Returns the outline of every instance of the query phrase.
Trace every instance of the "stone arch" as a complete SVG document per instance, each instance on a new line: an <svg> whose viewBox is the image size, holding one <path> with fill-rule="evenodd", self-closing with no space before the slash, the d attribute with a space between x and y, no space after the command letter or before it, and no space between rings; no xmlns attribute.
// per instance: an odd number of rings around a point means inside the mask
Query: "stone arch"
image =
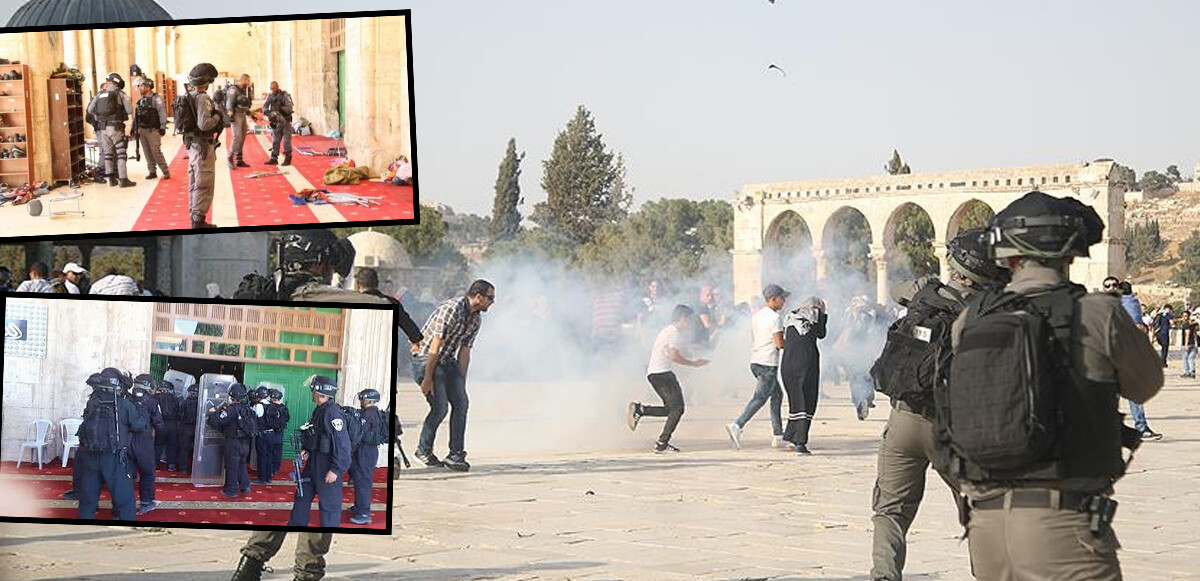
<svg viewBox="0 0 1200 581"><path fill-rule="evenodd" d="M790 289L805 285L807 281L815 281L817 274L816 261L813 254L814 238L808 222L796 211L786 210L774 218L765 233L762 246L763 265L761 270L762 284L776 283Z"/></svg>
<svg viewBox="0 0 1200 581"><path fill-rule="evenodd" d="M905 202L895 208L886 221L881 240L887 265L889 283L893 284L901 281L939 275L940 265L936 250L937 235L935 223L929 211L915 202Z"/></svg>
<svg viewBox="0 0 1200 581"><path fill-rule="evenodd" d="M871 250L875 239L872 226L865 213L853 206L845 205L834 211L825 222L821 236L821 259L824 263L823 270L827 278L833 279L835 284L852 286L855 293L868 291L867 283L874 280L874 268Z"/></svg>
<svg viewBox="0 0 1200 581"><path fill-rule="evenodd" d="M947 223L945 241L952 240L962 228L964 221L968 221L968 227L983 227L987 222L978 223L981 218L990 218L995 212L993 208L985 202L978 199L972 198L957 207ZM972 224L969 222L977 222Z"/></svg>

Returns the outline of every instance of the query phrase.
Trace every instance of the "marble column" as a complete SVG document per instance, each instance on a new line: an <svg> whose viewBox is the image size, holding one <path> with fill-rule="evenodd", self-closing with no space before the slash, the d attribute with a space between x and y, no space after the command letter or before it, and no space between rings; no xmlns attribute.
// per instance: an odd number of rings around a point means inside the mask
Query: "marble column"
<svg viewBox="0 0 1200 581"><path fill-rule="evenodd" d="M62 31L47 31L22 34L25 46L23 63L29 66L30 109L31 108L32 127L27 128L30 143L29 152L33 159L33 174L31 181L52 180L52 151L50 137L48 86L49 73L63 60Z"/></svg>

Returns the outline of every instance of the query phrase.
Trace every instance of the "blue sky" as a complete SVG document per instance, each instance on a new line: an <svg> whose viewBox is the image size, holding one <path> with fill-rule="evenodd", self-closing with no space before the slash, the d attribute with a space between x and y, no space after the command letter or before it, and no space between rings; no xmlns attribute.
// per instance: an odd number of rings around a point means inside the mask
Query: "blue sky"
<svg viewBox="0 0 1200 581"><path fill-rule="evenodd" d="M497 169L509 136L527 153L522 184L528 204L545 198L539 187L541 168L556 135L580 103L591 109L608 144L625 155L637 202L664 196L729 197L739 185L752 182L877 174L893 148L898 148L915 171L1059 163L1111 157L1140 171L1178 164L1186 176L1200 159L1199 62L1200 3L1183 0L1131 4L1104 0L1085 2L802 2L798 0L680 1L537 2L424 0L403 4L380 0L346 0L336 5L341 10L412 7L419 155L423 201L442 201L467 212L488 213ZM212 0L202 3L159 0L177 18L262 14L265 4ZM296 0L288 12L328 11L327 2ZM0 0L0 9L10 14L18 2ZM772 62L786 70L787 76L766 69Z"/></svg>

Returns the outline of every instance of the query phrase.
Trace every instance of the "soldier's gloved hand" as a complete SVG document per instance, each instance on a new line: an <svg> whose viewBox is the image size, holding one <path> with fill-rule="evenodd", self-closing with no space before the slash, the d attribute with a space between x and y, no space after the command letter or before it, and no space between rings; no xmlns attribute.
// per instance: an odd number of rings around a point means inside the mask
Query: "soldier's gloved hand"
<svg viewBox="0 0 1200 581"><path fill-rule="evenodd" d="M165 128L160 128L159 131L160 136L165 136L166 131Z"/></svg>

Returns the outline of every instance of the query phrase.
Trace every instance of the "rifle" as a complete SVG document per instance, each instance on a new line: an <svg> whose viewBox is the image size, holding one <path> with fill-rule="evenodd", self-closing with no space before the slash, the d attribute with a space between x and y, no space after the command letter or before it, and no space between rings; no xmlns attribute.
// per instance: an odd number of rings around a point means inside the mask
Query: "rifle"
<svg viewBox="0 0 1200 581"><path fill-rule="evenodd" d="M293 469L290 475L297 486L297 495L304 498L303 482L311 482L311 478L302 478L302 472L303 462L301 458L301 453L300 432L295 430L292 434L293 443L296 454L292 461Z"/></svg>

